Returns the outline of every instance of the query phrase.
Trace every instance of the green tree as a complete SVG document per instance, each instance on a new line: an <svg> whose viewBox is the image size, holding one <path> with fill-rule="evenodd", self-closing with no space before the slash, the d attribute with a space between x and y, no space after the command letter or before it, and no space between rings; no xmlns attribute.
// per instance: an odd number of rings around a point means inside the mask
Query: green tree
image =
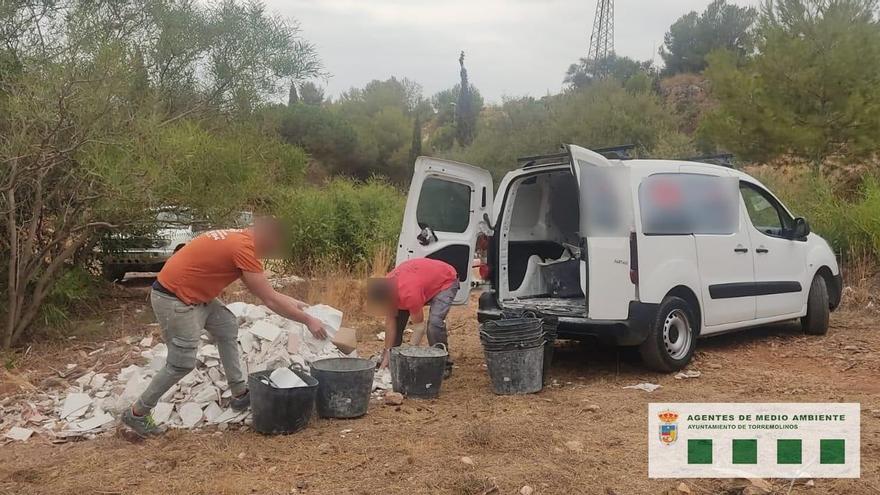
<svg viewBox="0 0 880 495"><path fill-rule="evenodd" d="M303 103L307 105L319 106L323 104L324 100L324 90L316 85L314 82L306 81L300 87L300 96Z"/></svg>
<svg viewBox="0 0 880 495"><path fill-rule="evenodd" d="M613 54L603 60L592 61L582 57L577 64L572 64L568 69L564 81L570 88L583 88L601 79L598 74L606 74L610 78L625 84L632 84L634 88L643 88L650 89L657 78L657 74L650 61L637 61L628 57L622 57Z"/></svg>
<svg viewBox="0 0 880 495"><path fill-rule="evenodd" d="M459 58L460 70L460 77L459 90L455 110L455 119L456 139L460 146L468 146L473 142L476 132L477 118L482 107L474 107L475 100L472 95L473 89L469 82L467 70L464 65L465 53L462 51Z"/></svg>
<svg viewBox="0 0 880 495"><path fill-rule="evenodd" d="M690 72L695 73L701 72L707 65L707 57L713 50L726 49L735 53L739 58L743 58L753 51L753 39L750 29L758 13L754 8L729 4L724 0L714 0L701 15L694 11L679 18L664 36L664 43L659 52L665 63L664 74L673 74Z"/></svg>
<svg viewBox="0 0 880 495"><path fill-rule="evenodd" d="M768 3L762 13L759 25L758 54L743 67L738 67L735 55L728 52L713 55L706 73L720 106L704 120L701 131L711 142L751 159L764 159L785 153L792 153L812 160L817 166L826 157L835 153L856 158L874 152L880 144L880 28L876 14L877 0L783 0Z"/></svg>

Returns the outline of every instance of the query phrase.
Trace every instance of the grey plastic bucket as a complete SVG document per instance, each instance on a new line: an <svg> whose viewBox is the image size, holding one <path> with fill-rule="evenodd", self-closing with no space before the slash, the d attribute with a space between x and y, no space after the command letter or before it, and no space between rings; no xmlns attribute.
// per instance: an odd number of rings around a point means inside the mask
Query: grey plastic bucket
<svg viewBox="0 0 880 495"><path fill-rule="evenodd" d="M439 394L448 357L448 353L442 343L432 347L395 347L391 349L390 366L393 390L408 397L426 399L436 398Z"/></svg>
<svg viewBox="0 0 880 495"><path fill-rule="evenodd" d="M311 374L318 382L318 389L316 401L318 415L323 418L356 418L366 414L369 404L375 368L373 361L359 358L330 358L316 361L311 364Z"/></svg>
<svg viewBox="0 0 880 495"><path fill-rule="evenodd" d="M275 388L268 383L268 378L272 371L266 370L249 374L248 385L251 397L252 425L255 431L265 434L282 434L293 433L306 427L311 418L314 407L318 383L316 379L302 371L294 369L291 370L307 383L307 387L283 388Z"/></svg>
<svg viewBox="0 0 880 495"><path fill-rule="evenodd" d="M487 367L495 394L504 395L526 394L539 392L543 385L543 364L545 348L543 344L531 348L503 351L494 351L484 350Z"/></svg>

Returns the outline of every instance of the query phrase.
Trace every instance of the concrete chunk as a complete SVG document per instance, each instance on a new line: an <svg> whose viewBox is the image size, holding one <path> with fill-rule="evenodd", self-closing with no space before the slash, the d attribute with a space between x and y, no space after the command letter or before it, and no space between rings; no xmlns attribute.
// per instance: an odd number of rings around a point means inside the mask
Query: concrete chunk
<svg viewBox="0 0 880 495"><path fill-rule="evenodd" d="M260 339L272 342L279 336L282 331L279 327L263 321L256 321L249 329L252 334Z"/></svg>

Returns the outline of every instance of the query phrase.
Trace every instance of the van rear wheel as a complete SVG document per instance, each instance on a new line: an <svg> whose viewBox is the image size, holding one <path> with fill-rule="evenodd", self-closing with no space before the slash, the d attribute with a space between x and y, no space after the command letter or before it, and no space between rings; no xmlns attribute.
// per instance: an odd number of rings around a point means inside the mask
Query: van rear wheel
<svg viewBox="0 0 880 495"><path fill-rule="evenodd" d="M647 366L657 371L668 372L682 369L689 363L693 355L698 328L698 323L694 316L695 312L685 300L674 296L669 296L662 301L647 338L639 347L642 358Z"/></svg>

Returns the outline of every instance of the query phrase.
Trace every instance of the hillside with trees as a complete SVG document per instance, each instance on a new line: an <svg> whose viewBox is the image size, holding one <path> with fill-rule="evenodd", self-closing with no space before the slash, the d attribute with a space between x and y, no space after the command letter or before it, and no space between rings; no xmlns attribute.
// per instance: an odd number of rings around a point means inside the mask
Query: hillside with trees
<svg viewBox="0 0 880 495"><path fill-rule="evenodd" d="M875 258L880 251L880 192L876 156L880 143L880 29L877 0L772 0L756 11L715 0L704 11L687 13L670 26L661 49L662 66L617 55L598 61L579 60L558 70L563 92L486 102L479 91L480 76L493 68L469 65L461 46L449 49L460 65L447 89L427 96L418 82L393 75L335 95L325 95L323 82L332 75L294 20L276 16L257 1L127 0L12 0L0 8L0 206L4 235L0 238L1 348L23 341L36 324L58 321L59 309L88 296L99 265L101 241L119 232L155 230L155 208L171 206L191 211L211 225L222 225L242 211L277 214L291 226L290 257L299 267L324 258L350 268L369 259L378 247L395 243L406 189L415 156L430 155L452 158L489 169L498 178L515 165L518 156L556 151L565 141L593 148L634 143L636 156L674 158L732 151L740 164L769 163L758 171L845 256L858 252Z"/></svg>

